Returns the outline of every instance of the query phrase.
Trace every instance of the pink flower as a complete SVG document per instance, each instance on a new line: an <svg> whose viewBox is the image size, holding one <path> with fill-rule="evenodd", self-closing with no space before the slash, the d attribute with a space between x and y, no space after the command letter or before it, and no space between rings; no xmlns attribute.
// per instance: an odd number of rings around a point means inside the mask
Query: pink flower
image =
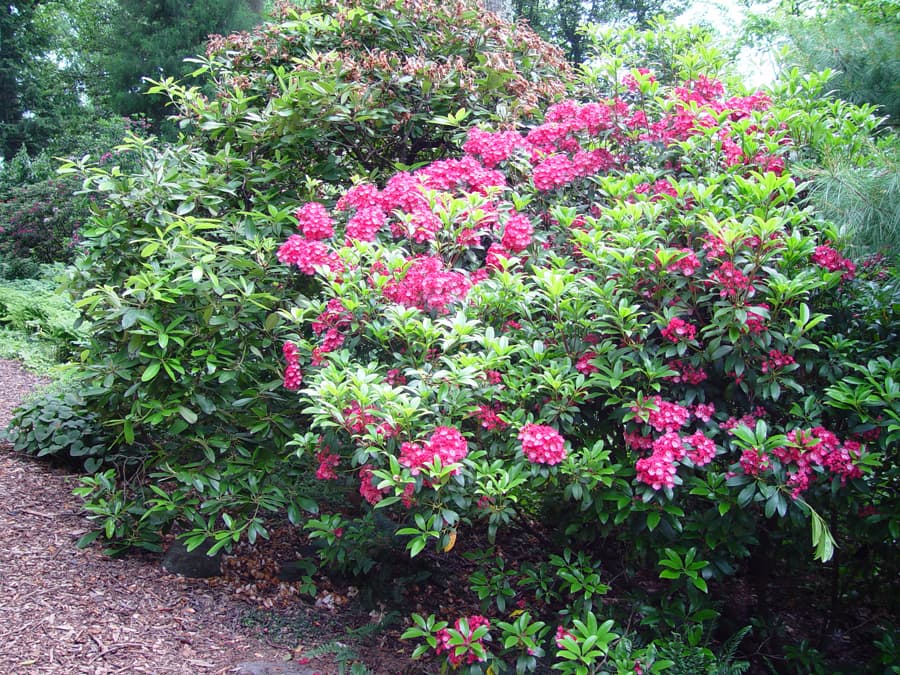
<svg viewBox="0 0 900 675"><path fill-rule="evenodd" d="M501 241L502 246L508 251L517 253L525 249L530 245L533 232L533 228L529 219L521 214L516 214L508 218Z"/></svg>
<svg viewBox="0 0 900 675"><path fill-rule="evenodd" d="M281 246L277 253L278 260L285 264L297 266L304 274L311 275L315 274L317 266L333 269L333 261L325 244L319 241L311 241L300 235L291 235Z"/></svg>
<svg viewBox="0 0 900 675"><path fill-rule="evenodd" d="M751 334L760 334L766 331L766 323L768 313L771 309L769 305L765 303L757 305L751 305L746 307L747 315L745 326L747 331Z"/></svg>
<svg viewBox="0 0 900 675"><path fill-rule="evenodd" d="M468 445L466 440L456 428L442 426L436 428L425 444L406 442L402 444L399 460L400 464L410 468L412 475L417 475L423 467L432 464L438 459L443 467L460 462L468 453Z"/></svg>
<svg viewBox="0 0 900 675"><path fill-rule="evenodd" d="M701 403L697 403L691 410L693 415L698 419L706 423L710 421L715 411L715 405L712 403L707 404Z"/></svg>
<svg viewBox="0 0 900 675"><path fill-rule="evenodd" d="M490 269L502 269L503 265L510 257L510 251L506 250L501 244L495 242L490 244L487 253L485 261L485 266Z"/></svg>
<svg viewBox="0 0 900 675"><path fill-rule="evenodd" d="M679 251L684 254L682 257L669 263L666 270L675 272L679 272L686 276L691 276L701 267L701 263L692 249L687 248L683 248Z"/></svg>
<svg viewBox="0 0 900 675"><path fill-rule="evenodd" d="M752 295L755 290L750 281L735 265L730 262L725 262L716 270L712 274L712 279L721 286L720 295L723 298L733 298L742 292L747 292L748 295Z"/></svg>
<svg viewBox="0 0 900 675"><path fill-rule="evenodd" d="M295 391L299 389L302 383L302 371L298 363L293 362L288 364L284 372L283 385L287 390Z"/></svg>
<svg viewBox="0 0 900 675"><path fill-rule="evenodd" d="M358 401L352 401L349 407L345 408L342 412L345 428L352 433L359 434L363 434L367 432L367 427L371 424L373 424L378 420L368 412L374 408L370 405L363 408Z"/></svg>
<svg viewBox="0 0 900 675"><path fill-rule="evenodd" d="M435 310L440 314L448 313L447 305L461 301L465 298L472 285L464 273L445 269L443 260L436 256L415 258L401 279L394 278L383 286L382 293L388 300L410 307L416 307L425 311Z"/></svg>
<svg viewBox="0 0 900 675"><path fill-rule="evenodd" d="M675 486L675 481L676 467L672 461L663 456L654 454L649 457L640 459L636 462L637 479L656 490L660 490L664 487L671 488Z"/></svg>
<svg viewBox="0 0 900 675"><path fill-rule="evenodd" d="M648 423L657 431L663 432L668 431L674 431L687 424L690 418L690 411L686 408L680 405L662 400L660 396L654 396L653 401L657 409L648 411Z"/></svg>
<svg viewBox="0 0 900 675"><path fill-rule="evenodd" d="M764 452L760 451L755 448L750 448L744 450L739 461L741 467L745 474L752 476L758 476L761 472L770 468L768 456Z"/></svg>
<svg viewBox="0 0 900 675"><path fill-rule="evenodd" d="M761 365L761 372L764 373L779 371L784 369L796 363L794 357L790 355L782 353L775 349L771 349L768 354L769 358L763 361Z"/></svg>
<svg viewBox="0 0 900 675"><path fill-rule="evenodd" d="M541 191L546 191L569 184L573 181L578 174L577 169L566 155L560 154L552 154L535 166L533 170L533 180L535 188Z"/></svg>
<svg viewBox="0 0 900 675"><path fill-rule="evenodd" d="M371 505L375 505L383 499L383 493L375 487L375 482L376 478L372 475L372 466L368 464L361 466L359 472L360 484L359 491L360 495Z"/></svg>
<svg viewBox="0 0 900 675"><path fill-rule="evenodd" d="M519 433L518 438L522 443L522 451L531 463L554 465L566 459L567 453L564 446L565 440L554 428L544 425L526 424Z"/></svg>
<svg viewBox="0 0 900 675"><path fill-rule="evenodd" d="M315 475L318 480L331 480L336 479L339 477L334 470L338 465L340 461L339 455L331 453L329 449L325 446L316 456L319 466Z"/></svg>
<svg viewBox="0 0 900 675"><path fill-rule="evenodd" d="M644 436L636 432L624 432L624 439L626 446L633 449L646 450L652 449L653 445L653 438L648 436Z"/></svg>
<svg viewBox="0 0 900 675"><path fill-rule="evenodd" d="M443 466L462 461L468 455L468 443L458 430L452 427L439 426L434 431L425 445L428 450L435 457L439 457Z"/></svg>
<svg viewBox="0 0 900 675"><path fill-rule="evenodd" d="M463 146L463 151L470 155L479 155L485 167L492 168L512 155L516 148L526 145L524 139L517 133L512 131L492 133L483 131L473 126L468 133L467 139Z"/></svg>
<svg viewBox="0 0 900 675"><path fill-rule="evenodd" d="M509 425L499 417L498 413L503 410L500 404L487 405L489 404L480 404L477 409L476 416L485 430L491 431L497 429L503 430Z"/></svg>
<svg viewBox="0 0 900 675"><path fill-rule="evenodd" d="M502 385L503 376L501 372L496 370L486 370L485 373L485 377L488 382L493 385Z"/></svg>
<svg viewBox="0 0 900 675"><path fill-rule="evenodd" d="M442 629L435 634L437 641L434 652L439 655L446 652L448 661L455 669L463 663L472 664L478 661L482 661L470 647L473 643L470 635L477 629L483 626L490 627L490 623L484 616L474 615L467 618L469 634L463 634L463 644L459 646L449 644L452 638L448 629ZM461 621L459 618L454 624L455 631L461 634ZM482 638L474 642L483 647ZM456 653L459 649L463 653Z"/></svg>
<svg viewBox="0 0 900 675"><path fill-rule="evenodd" d="M563 628L562 626L558 626L556 632L555 637L555 641L558 648L563 649L563 639L569 638L575 640L574 636Z"/></svg>
<svg viewBox="0 0 900 675"><path fill-rule="evenodd" d="M684 342L688 342L695 339L697 330L695 326L677 317L673 317L669 322L666 328L662 329L661 333L665 338L674 343Z"/></svg>
<svg viewBox="0 0 900 675"><path fill-rule="evenodd" d="M295 391L299 389L302 383L302 372L299 365L299 351L296 345L291 342L287 341L282 344L282 350L286 365L283 381L283 385L287 390Z"/></svg>
<svg viewBox="0 0 900 675"><path fill-rule="evenodd" d="M345 235L348 242L353 240L366 241L374 241L377 233L384 225L387 219L387 215L380 206L368 206L359 209L349 220L346 227Z"/></svg>
<svg viewBox="0 0 900 675"><path fill-rule="evenodd" d="M814 263L830 271L843 271L842 279L847 280L852 279L855 275L856 265L848 259L844 258L834 249L826 245L821 245L816 248L811 258Z"/></svg>
<svg viewBox="0 0 900 675"><path fill-rule="evenodd" d="M380 204L380 198L378 189L373 184L363 183L353 187L344 194L338 201L336 205L337 210L344 211L381 205Z"/></svg>
<svg viewBox="0 0 900 675"><path fill-rule="evenodd" d="M695 367L678 359L669 362L667 366L679 374L667 377L664 379L677 383L681 383L697 385L709 378L708 375L704 369Z"/></svg>
<svg viewBox="0 0 900 675"><path fill-rule="evenodd" d="M299 208L294 214L298 221L298 226L306 238L311 241L315 241L330 238L334 235L333 222L326 209L321 203L315 202L310 202Z"/></svg>
<svg viewBox="0 0 900 675"><path fill-rule="evenodd" d="M708 438L702 432L698 431L685 439L694 449L688 452L688 456L695 466L704 466L713 460L716 454L716 448L714 442Z"/></svg>
<svg viewBox="0 0 900 675"><path fill-rule="evenodd" d="M587 351L578 358L575 368L584 375L589 375L596 372L599 372L599 368L592 363L592 359L596 358L596 353L592 351Z"/></svg>
<svg viewBox="0 0 900 675"><path fill-rule="evenodd" d="M652 455L664 459L669 462L679 461L687 455L687 451L684 445L685 439L676 431L669 431L664 434L655 440L652 445Z"/></svg>

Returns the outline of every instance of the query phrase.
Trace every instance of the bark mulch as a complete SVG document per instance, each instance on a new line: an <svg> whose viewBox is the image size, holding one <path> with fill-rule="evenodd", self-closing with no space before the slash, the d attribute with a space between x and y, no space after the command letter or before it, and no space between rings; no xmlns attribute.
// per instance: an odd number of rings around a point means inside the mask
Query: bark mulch
<svg viewBox="0 0 900 675"><path fill-rule="evenodd" d="M14 674L46 673L103 675L115 673L185 674L204 673L328 673L287 662L293 652L287 648L270 644L249 633L240 620L249 607L223 589L168 573L160 566L158 556L132 556L116 559L105 557L97 546L79 551L74 542L91 527L71 491L78 479L64 471L12 453L9 446L0 444L0 672ZM0 360L0 429L5 428L17 403L42 380L25 371L17 362Z"/></svg>

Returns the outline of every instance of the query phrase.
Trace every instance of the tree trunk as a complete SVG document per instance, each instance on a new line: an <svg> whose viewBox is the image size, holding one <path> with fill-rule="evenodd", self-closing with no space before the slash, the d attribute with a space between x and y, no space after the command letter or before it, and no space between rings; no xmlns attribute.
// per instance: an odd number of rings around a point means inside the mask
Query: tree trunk
<svg viewBox="0 0 900 675"><path fill-rule="evenodd" d="M486 10L496 14L506 21L513 21L513 15L512 0L483 0L483 3Z"/></svg>

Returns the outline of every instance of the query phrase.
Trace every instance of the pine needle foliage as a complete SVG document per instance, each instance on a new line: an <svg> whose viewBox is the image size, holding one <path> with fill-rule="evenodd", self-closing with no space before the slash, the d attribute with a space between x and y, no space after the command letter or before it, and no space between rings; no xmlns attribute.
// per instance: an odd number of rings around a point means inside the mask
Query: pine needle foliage
<svg viewBox="0 0 900 675"><path fill-rule="evenodd" d="M858 104L868 103L879 106L880 114L887 116L888 123L895 127L900 123L900 21L890 15L883 17L852 6L843 6L829 11L824 16L796 18L786 21L784 26L788 34L791 45L789 52L791 63L806 71L834 70L837 74L830 83L833 96Z"/></svg>
<svg viewBox="0 0 900 675"><path fill-rule="evenodd" d="M838 235L854 248L858 254L877 252L896 257L900 251L900 161L900 143L895 143L892 151L883 153L869 165L859 166L847 158L837 158L825 165L808 170L811 203L828 220L835 224Z"/></svg>

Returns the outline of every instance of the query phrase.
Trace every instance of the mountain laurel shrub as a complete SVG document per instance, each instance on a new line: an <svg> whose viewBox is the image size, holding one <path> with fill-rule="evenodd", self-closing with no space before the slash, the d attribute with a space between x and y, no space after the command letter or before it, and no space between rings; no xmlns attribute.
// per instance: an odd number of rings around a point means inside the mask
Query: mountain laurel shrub
<svg viewBox="0 0 900 675"><path fill-rule="evenodd" d="M128 166L91 161L70 162L64 170L81 178L84 192L95 200L94 215L82 230L84 253L69 282L78 307L91 326L91 338L80 357L85 404L109 433L112 455L130 457L115 512L94 512L122 545L158 546L159 528L177 525L192 546L215 535L217 548L265 533L263 513L287 509L294 519L303 507L314 508L298 491L301 462L284 446L298 428L295 401L281 386L280 366L269 357L278 344L279 307L298 294L317 294L317 280L293 280L276 258L278 244L295 222L292 212L315 188L357 173L390 169L395 163L442 156L453 132L451 118L516 120L563 92L570 72L556 50L522 27L510 26L461 3L382 3L365 0L345 5L327 3L279 4L274 20L252 33L212 39L204 67L212 73L214 90L204 93L168 81L157 86L168 93L187 134L174 146L131 134L117 150L129 158ZM93 481L84 494L90 504L105 499L109 478Z"/></svg>
<svg viewBox="0 0 900 675"><path fill-rule="evenodd" d="M457 0L305 0L276 3L271 20L250 32L212 38L197 70L215 82L214 98L162 82L159 89L173 95L184 125L190 125L213 147L229 146L234 153L251 158L267 176L266 187L296 191L302 176L330 181L392 170L397 162L409 165L442 156L451 149L455 128L433 121L466 114L471 120L493 119L511 125L563 95L572 73L560 50L543 41L525 25L508 24L474 3ZM249 180L245 190L259 187Z"/></svg>
<svg viewBox="0 0 900 675"><path fill-rule="evenodd" d="M296 210L297 230L283 241L276 255L302 279L317 279L322 289L283 313L297 328L281 347L284 388L297 391L297 409L308 419L309 431L296 437L297 455L311 462L317 479L345 486L395 527L412 557L429 548L446 553L465 540L478 547L525 528L549 534L543 586L495 561L472 579L472 591L502 612L512 596L540 613L541 625L496 624L504 638L491 648L491 620L481 615L458 618L454 624L418 616L408 633L457 668L532 671L548 647L562 672L596 672L620 642L611 620L599 624L595 615L614 567L627 573L654 568L671 586L641 609L644 624L662 631L708 622L728 596L728 584L751 560L777 562L773 552L802 538L801 555L828 562L835 554L835 524L863 528L860 506L878 500L896 527L896 509L880 471L896 464L888 439L896 437L896 364L885 359L868 368L830 354L840 329L829 316L854 296L860 269L829 241L833 228L803 206L800 190L788 171L791 156L804 150L789 133L797 102L774 103L766 94L728 95L720 81L702 75L665 87L647 70L622 71L610 59L606 76L617 77L619 95L585 102L569 100L548 107L542 123L523 131L470 126L460 156L396 173L380 183L360 181L335 201L309 200ZM890 371L888 384L855 419L839 410L844 373L869 382ZM354 530L353 518L345 510L328 521L337 540ZM560 620L554 647L544 622L549 616Z"/></svg>

